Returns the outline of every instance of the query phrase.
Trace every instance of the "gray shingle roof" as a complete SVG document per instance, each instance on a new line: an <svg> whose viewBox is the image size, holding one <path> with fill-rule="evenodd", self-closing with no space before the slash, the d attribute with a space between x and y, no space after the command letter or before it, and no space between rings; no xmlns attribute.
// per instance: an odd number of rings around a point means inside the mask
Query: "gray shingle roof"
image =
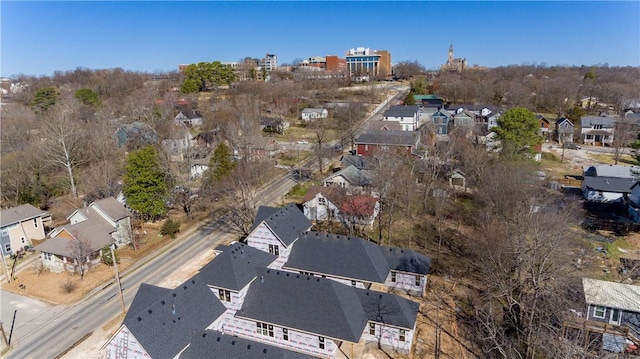
<svg viewBox="0 0 640 359"><path fill-rule="evenodd" d="M617 177L624 178L636 178L640 177L640 166L615 165L607 164L609 165L604 165L588 166L584 166L583 171L585 176Z"/></svg>
<svg viewBox="0 0 640 359"><path fill-rule="evenodd" d="M3 227L26 220L45 215L48 213L36 208L30 204L23 204L18 206L2 210L0 213L0 227Z"/></svg>
<svg viewBox="0 0 640 359"><path fill-rule="evenodd" d="M608 192L629 193L632 191L630 189L639 179L631 178L607 177L600 177L586 176L583 180L583 186L592 190Z"/></svg>
<svg viewBox="0 0 640 359"><path fill-rule="evenodd" d="M180 359L230 358L237 359L310 359L314 357L258 342L230 335L224 335L220 332L209 330L204 330L193 337L190 342L190 346L180 355Z"/></svg>
<svg viewBox="0 0 640 359"><path fill-rule="evenodd" d="M110 233L114 232L114 228L103 220L90 219L71 225L62 226L62 229L78 240L83 240L88 242L92 253L102 248L115 242L115 240ZM70 239L60 235L62 230L57 232L56 236L48 239L34 248L39 251L68 257L72 257L73 245L70 244Z"/></svg>
<svg viewBox="0 0 640 359"><path fill-rule="evenodd" d="M583 288L585 295L585 300L587 304L600 305L640 313L640 286L618 283L587 278L583 278Z"/></svg>
<svg viewBox="0 0 640 359"><path fill-rule="evenodd" d="M590 128L594 125L601 125L605 128L613 128L617 119L616 117L610 116L584 116L580 118L581 124L581 128L585 129Z"/></svg>
<svg viewBox="0 0 640 359"><path fill-rule="evenodd" d="M93 202L93 204L99 208L107 214L113 221L117 221L123 218L129 217L131 215L128 209L119 202L113 197L109 197Z"/></svg>
<svg viewBox="0 0 640 359"><path fill-rule="evenodd" d="M293 270L319 273L344 278L379 283L384 283L391 270L424 275L428 274L430 263L430 258L411 250L391 247L381 246L361 238L318 232L306 232L298 240L292 250L284 267Z"/></svg>
<svg viewBox="0 0 640 359"><path fill-rule="evenodd" d="M368 122L369 126L368 128L372 130L395 130L399 131L402 130L402 126L400 122L399 121L389 120L381 121L371 120L369 121Z"/></svg>
<svg viewBox="0 0 640 359"><path fill-rule="evenodd" d="M226 309L216 296L203 281L194 277L188 280L167 294L161 297L138 313L129 312L123 323L152 358L172 358L188 345L192 337L205 329L224 313Z"/></svg>
<svg viewBox="0 0 640 359"><path fill-rule="evenodd" d="M368 320L403 328L412 329L415 324L419 307L419 303L410 300L393 294L385 293L363 289L355 289L362 304L363 309L367 316Z"/></svg>
<svg viewBox="0 0 640 359"><path fill-rule="evenodd" d="M201 268L197 277L209 285L234 291L239 291L252 281L256 276L256 269L266 267L276 259L276 256L270 254L246 245L242 243L233 243L220 254L211 261Z"/></svg>
<svg viewBox="0 0 640 359"><path fill-rule="evenodd" d="M345 178L351 185L364 187L372 185L373 179L373 172L369 170L361 170L353 166L349 166L338 171L325 178L326 182L336 177L341 176Z"/></svg>
<svg viewBox="0 0 640 359"><path fill-rule="evenodd" d="M358 136L355 141L356 144L368 144L391 145L415 146L419 138L419 132L415 131L402 131L380 130L377 131L373 130L368 130L368 131Z"/></svg>
<svg viewBox="0 0 640 359"><path fill-rule="evenodd" d="M319 232L306 232L299 239L293 247L284 267L293 270L299 270L364 281L369 282L383 283L387 277L390 269L386 259L378 245L360 238Z"/></svg>
<svg viewBox="0 0 640 359"><path fill-rule="evenodd" d="M378 162L377 158L368 156L344 155L341 159L341 163L346 167L352 165L359 169L373 170L378 166Z"/></svg>
<svg viewBox="0 0 640 359"><path fill-rule="evenodd" d="M258 273L260 278L251 284L241 309L236 312L236 316L303 331L335 339L358 343L367 322L367 318L359 299L353 287L347 286L333 280L314 277L270 269L266 269Z"/></svg>
<svg viewBox="0 0 640 359"><path fill-rule="evenodd" d="M392 106L384 112L383 117L414 117L419 110L419 106L404 106L401 105L397 106Z"/></svg>
<svg viewBox="0 0 640 359"><path fill-rule="evenodd" d="M160 298L170 293L171 291L170 289L143 283L142 282L128 310L124 320L126 321L128 317L132 316L136 316L143 310L150 306Z"/></svg>
<svg viewBox="0 0 640 359"><path fill-rule="evenodd" d="M302 211L294 204L290 204L282 208L276 208L263 206L259 207L258 212L252 226L252 232L260 223L264 222L278 237L287 247L296 240L301 233L311 228L312 224L306 217Z"/></svg>

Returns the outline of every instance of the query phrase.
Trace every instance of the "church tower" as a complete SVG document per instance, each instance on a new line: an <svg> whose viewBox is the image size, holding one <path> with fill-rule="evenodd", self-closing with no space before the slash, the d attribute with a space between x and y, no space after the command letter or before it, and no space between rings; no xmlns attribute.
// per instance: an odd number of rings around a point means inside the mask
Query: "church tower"
<svg viewBox="0 0 640 359"><path fill-rule="evenodd" d="M453 47L452 43L449 48L448 57L448 63L452 63L454 58Z"/></svg>

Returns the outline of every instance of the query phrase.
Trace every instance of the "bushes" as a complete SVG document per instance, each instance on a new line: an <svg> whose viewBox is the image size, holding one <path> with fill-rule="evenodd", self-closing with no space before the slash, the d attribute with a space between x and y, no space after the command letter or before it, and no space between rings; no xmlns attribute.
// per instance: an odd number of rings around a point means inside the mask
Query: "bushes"
<svg viewBox="0 0 640 359"><path fill-rule="evenodd" d="M106 246L102 248L102 254L101 258L102 262L109 266L113 266L114 265L114 261L113 261L111 249L109 245ZM116 251L114 251L116 263L119 263L119 259Z"/></svg>
<svg viewBox="0 0 640 359"><path fill-rule="evenodd" d="M170 235L172 239L176 238L176 234L180 232L180 222L171 220L172 219L167 219L163 225L162 226L160 232L161 235Z"/></svg>
<svg viewBox="0 0 640 359"><path fill-rule="evenodd" d="M68 278L67 281L60 285L63 292L69 294L74 291L77 287L77 283L71 280L71 278Z"/></svg>

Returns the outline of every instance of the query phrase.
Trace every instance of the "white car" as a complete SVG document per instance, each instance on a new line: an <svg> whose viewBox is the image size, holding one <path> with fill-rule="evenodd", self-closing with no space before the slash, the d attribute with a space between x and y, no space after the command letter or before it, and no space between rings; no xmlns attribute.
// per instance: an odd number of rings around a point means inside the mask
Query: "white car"
<svg viewBox="0 0 640 359"><path fill-rule="evenodd" d="M308 141L304 140L301 140L297 141L297 144L308 144Z"/></svg>

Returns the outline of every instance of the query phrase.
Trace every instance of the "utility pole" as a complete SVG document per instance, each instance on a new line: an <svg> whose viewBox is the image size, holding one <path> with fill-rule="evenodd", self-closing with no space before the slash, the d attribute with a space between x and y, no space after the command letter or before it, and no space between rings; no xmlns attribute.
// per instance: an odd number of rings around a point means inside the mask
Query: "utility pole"
<svg viewBox="0 0 640 359"><path fill-rule="evenodd" d="M110 246L110 247L112 259L114 266L116 280L117 282L118 290L120 298L122 310L122 314L124 315L126 311L125 306L124 300L120 278L118 270L117 262L114 250L114 245Z"/></svg>

